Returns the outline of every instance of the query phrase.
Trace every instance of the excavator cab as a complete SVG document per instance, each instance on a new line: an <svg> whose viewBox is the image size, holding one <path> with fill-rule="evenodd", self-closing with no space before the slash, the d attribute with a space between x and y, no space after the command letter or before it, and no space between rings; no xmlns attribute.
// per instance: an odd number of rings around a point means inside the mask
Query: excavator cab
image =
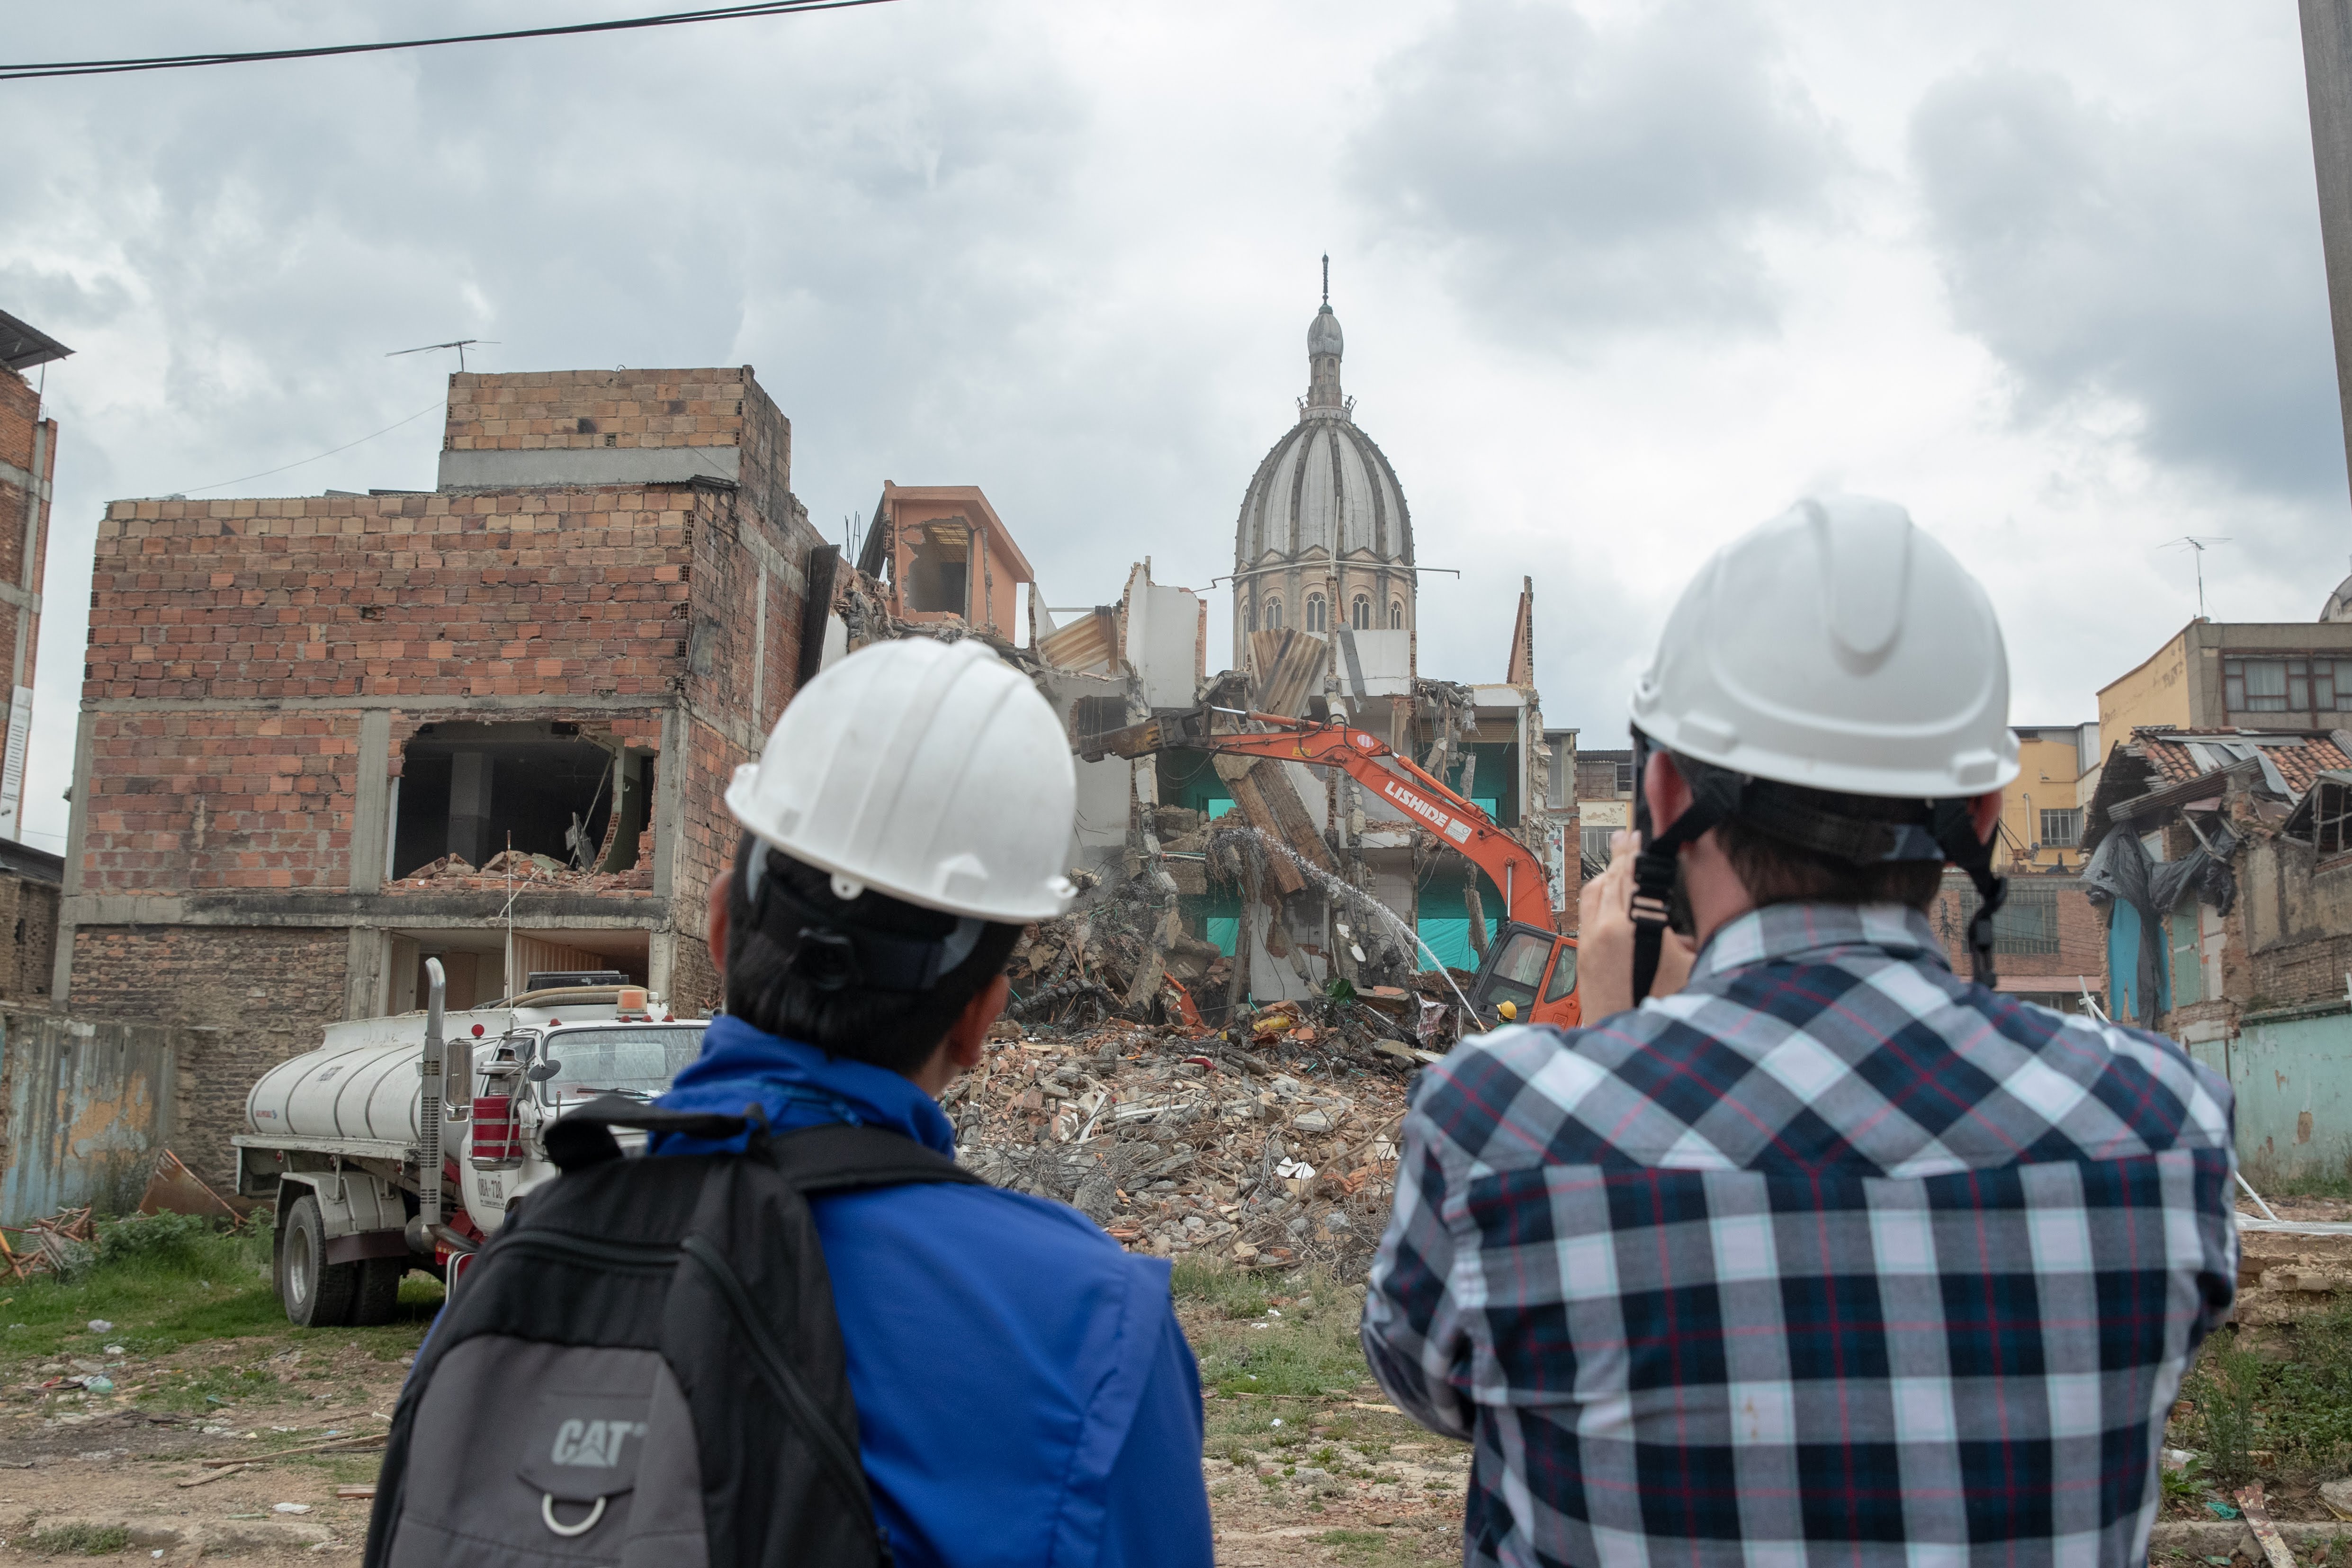
<svg viewBox="0 0 2352 1568"><path fill-rule="evenodd" d="M1575 940L1548 929L1517 921L1505 921L1490 942L1486 959L1467 996L1479 1024L1491 1028L1505 1022L1538 1023L1570 1029L1580 1022L1580 1009L1577 990L1577 947ZM1513 1014L1507 1018L1500 1009L1507 1001Z"/></svg>

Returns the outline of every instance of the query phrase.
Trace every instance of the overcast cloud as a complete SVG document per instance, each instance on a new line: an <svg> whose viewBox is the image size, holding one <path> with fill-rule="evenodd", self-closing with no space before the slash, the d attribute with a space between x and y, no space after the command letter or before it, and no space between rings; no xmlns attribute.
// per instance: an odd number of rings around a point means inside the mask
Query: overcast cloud
<svg viewBox="0 0 2352 1568"><path fill-rule="evenodd" d="M630 36L11 87L0 192L0 304L77 348L45 375L62 437L26 832L60 845L94 524L110 497L429 486L439 437L434 412L323 461L225 487L438 407L455 356L386 351L474 336L476 369L751 363L795 424L795 490L827 533L870 511L882 481L981 484L1023 542L1053 604L1105 601L1147 553L1161 580L1202 585L1228 570L1241 491L1306 390L1304 336L1327 250L1358 416L1398 466L1430 566L1419 630L1424 674L1499 679L1520 577L1535 578L1546 716L1622 745L1623 696L1671 599L1703 552L1811 486L1840 484L1900 498L1980 571L2008 624L2021 721L2070 722L2195 610L2179 534L2231 535L2207 560L2216 615L2307 620L2344 570L2347 516L2293 5L2274 0L2222 13L2182 0L1927 8L1777 0L1287 0L1161 6L902 0L856 11ZM113 0L12 15L6 53L20 60L462 31L478 7L366 0L253 0L211 8ZM585 0L513 0L517 25L625 12ZM1212 600L1213 660L1229 645L1223 597Z"/></svg>
<svg viewBox="0 0 2352 1568"><path fill-rule="evenodd" d="M1930 229L1961 326L1980 337L2015 373L2019 417L2034 420L2088 399L2121 399L2139 411L2150 456L2213 469L2221 480L2299 497L2343 497L2346 478L2311 169L2236 126L2183 123L2163 109L2128 114L2087 99L2054 70L1983 67L1937 84L1920 103L1911 145Z"/></svg>
<svg viewBox="0 0 2352 1568"><path fill-rule="evenodd" d="M1374 109L1348 147L1349 177L1370 223L1391 226L1399 243L1437 267L1466 311L1503 339L1554 350L1598 335L1755 329L1773 321L1781 291L1756 242L1762 225L1820 217L1841 162L1834 132L1783 65L1775 29L1748 0L1676 0L1599 25L1573 7L1534 0L1466 0L1381 67Z"/></svg>

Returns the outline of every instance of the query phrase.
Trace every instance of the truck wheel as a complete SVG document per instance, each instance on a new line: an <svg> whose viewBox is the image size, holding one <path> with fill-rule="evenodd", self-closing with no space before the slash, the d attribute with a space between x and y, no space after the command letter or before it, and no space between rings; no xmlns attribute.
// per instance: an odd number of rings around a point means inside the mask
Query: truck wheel
<svg viewBox="0 0 2352 1568"><path fill-rule="evenodd" d="M400 1285L412 1265L406 1257L367 1259L356 1265L359 1274L350 1322L355 1326L377 1326L391 1322L396 1315Z"/></svg>
<svg viewBox="0 0 2352 1568"><path fill-rule="evenodd" d="M316 1196L305 1193L287 1209L277 1270L277 1289L289 1323L304 1327L341 1326L348 1322L359 1283L360 1265L353 1263L330 1265L325 1261L326 1239Z"/></svg>

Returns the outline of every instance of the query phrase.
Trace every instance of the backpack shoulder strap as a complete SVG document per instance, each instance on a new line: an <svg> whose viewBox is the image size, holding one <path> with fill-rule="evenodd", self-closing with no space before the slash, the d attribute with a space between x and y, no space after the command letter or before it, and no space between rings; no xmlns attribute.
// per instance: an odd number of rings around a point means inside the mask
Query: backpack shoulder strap
<svg viewBox="0 0 2352 1568"><path fill-rule="evenodd" d="M832 1124L792 1132L773 1139L772 1156L788 1183L804 1194L822 1194L925 1183L991 1184L950 1159L905 1135L877 1127Z"/></svg>

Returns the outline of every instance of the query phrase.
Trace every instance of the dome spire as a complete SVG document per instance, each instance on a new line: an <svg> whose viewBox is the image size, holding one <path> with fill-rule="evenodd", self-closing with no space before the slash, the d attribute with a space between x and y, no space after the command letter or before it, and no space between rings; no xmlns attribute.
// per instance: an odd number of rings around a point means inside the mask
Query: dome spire
<svg viewBox="0 0 2352 1568"><path fill-rule="evenodd" d="M1306 407L1309 410L1333 410L1344 413L1345 402L1340 388L1340 362L1343 351L1343 336L1328 300L1328 254L1323 256L1323 303L1310 327L1307 344L1310 361L1310 387Z"/></svg>

